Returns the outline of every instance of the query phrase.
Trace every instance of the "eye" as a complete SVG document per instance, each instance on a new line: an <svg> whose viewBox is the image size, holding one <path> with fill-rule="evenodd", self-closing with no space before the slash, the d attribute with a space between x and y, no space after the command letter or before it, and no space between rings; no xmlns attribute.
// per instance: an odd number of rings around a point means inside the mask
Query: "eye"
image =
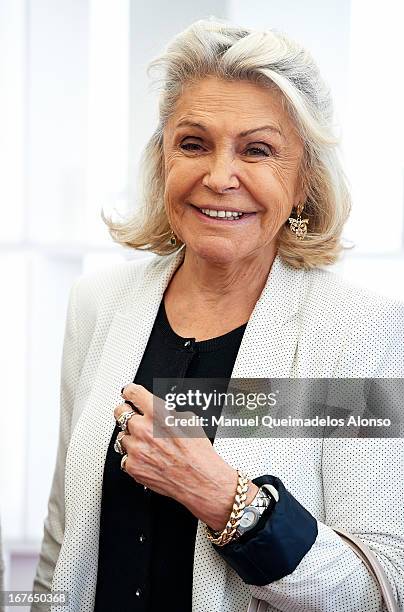
<svg viewBox="0 0 404 612"><path fill-rule="evenodd" d="M180 143L180 148L185 151L192 152L197 152L202 151L204 150L200 143L191 141L184 142L184 141Z"/></svg>
<svg viewBox="0 0 404 612"><path fill-rule="evenodd" d="M274 153L273 148L268 145L264 143L259 144L247 147L246 152L248 156L252 156L255 157L259 156L263 156L267 157Z"/></svg>

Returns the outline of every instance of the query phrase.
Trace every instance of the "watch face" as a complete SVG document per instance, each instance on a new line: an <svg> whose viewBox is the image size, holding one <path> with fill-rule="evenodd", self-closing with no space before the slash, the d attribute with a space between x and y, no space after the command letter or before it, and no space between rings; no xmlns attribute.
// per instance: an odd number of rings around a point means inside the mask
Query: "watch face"
<svg viewBox="0 0 404 612"><path fill-rule="evenodd" d="M240 522L240 527L244 530L252 528L258 521L259 517L259 515L258 511L254 508L249 507L245 510Z"/></svg>

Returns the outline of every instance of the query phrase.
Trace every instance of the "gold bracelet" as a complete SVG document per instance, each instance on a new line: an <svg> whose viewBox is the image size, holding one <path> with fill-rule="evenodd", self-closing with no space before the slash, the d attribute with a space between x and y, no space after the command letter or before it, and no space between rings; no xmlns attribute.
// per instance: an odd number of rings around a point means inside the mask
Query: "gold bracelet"
<svg viewBox="0 0 404 612"><path fill-rule="evenodd" d="M249 477L237 469L238 479L238 483L232 510L227 523L223 531L214 531L206 525L207 537L210 542L219 546L223 546L232 540L243 515L245 507L245 502L247 497Z"/></svg>

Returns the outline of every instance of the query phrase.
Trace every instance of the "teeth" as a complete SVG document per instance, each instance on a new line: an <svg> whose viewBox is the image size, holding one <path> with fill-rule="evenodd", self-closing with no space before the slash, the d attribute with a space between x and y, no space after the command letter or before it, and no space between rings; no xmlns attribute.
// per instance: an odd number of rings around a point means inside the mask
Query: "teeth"
<svg viewBox="0 0 404 612"><path fill-rule="evenodd" d="M202 212L208 216L215 217L225 218L231 220L236 220L234 219L239 218L244 214L240 212L217 210L204 209L200 209L201 211Z"/></svg>

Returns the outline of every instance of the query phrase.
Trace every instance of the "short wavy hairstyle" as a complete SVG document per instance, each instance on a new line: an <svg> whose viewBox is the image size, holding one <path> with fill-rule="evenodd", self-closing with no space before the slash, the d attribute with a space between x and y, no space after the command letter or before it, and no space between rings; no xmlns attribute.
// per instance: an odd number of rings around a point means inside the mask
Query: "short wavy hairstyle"
<svg viewBox="0 0 404 612"><path fill-rule="evenodd" d="M342 166L339 148L339 139L335 136L333 121L333 104L329 88L322 78L318 68L309 52L284 34L275 30L257 31L213 19L197 21L173 39L164 53L149 63L148 74L157 69L157 77L154 81L159 91L159 123L143 152L139 172L138 202L135 211L121 222L113 221L100 212L114 241L124 246L166 255L178 250L183 244L178 238L175 247L169 243L171 230L164 203L164 175L163 130L179 98L187 85L209 76L232 81L244 80L280 91L282 103L292 119L304 145L300 174L306 197L303 216L309 219L308 234L304 240L297 240L287 221L278 234L278 253L291 267L308 269L334 263L344 248L341 239L342 230L350 212L351 202L347 179Z"/></svg>

